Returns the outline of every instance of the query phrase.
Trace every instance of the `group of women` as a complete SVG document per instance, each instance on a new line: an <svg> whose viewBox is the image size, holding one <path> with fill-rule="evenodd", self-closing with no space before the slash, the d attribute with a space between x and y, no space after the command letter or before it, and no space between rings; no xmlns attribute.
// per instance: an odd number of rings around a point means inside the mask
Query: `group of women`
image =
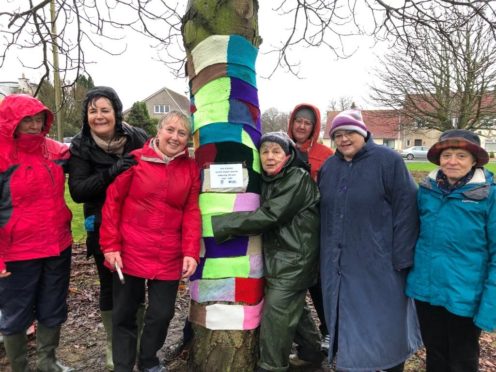
<svg viewBox="0 0 496 372"><path fill-rule="evenodd" d="M413 192L417 199L391 194L385 188L411 184L401 164L373 144L362 118L344 114L333 124L332 135L338 146L335 156L326 161L319 181L320 191L298 155L298 146L284 133L268 133L261 138L263 181L261 207L256 211L213 217L214 234L219 243L237 235L262 233L265 252L264 264L267 287L262 327L259 371L288 369L287 358L294 337L302 357L318 364L321 360L318 336L304 304L306 289L316 283L319 239L323 259L329 259L329 266L321 265L324 301L331 342L329 357L345 355L352 360L356 346L346 338L352 325L393 321L394 317L365 317L354 322L341 316L354 313L340 302L353 294L343 291L347 278L375 271L369 266L359 273L347 272L355 263L346 258L365 257L365 246L355 252L353 244L367 238L376 249L363 262L388 266L384 258L392 254L389 287L381 289L372 282L354 281L355 289L366 298L366 288L392 292L405 287L407 296L414 299L423 343L427 352L427 371L469 372L478 370L480 330L496 330L496 189L492 173L482 167L490 160L477 135L465 130L447 130L429 150L428 159L438 166ZM70 149L47 137L54 115L38 99L22 94L9 95L0 104L0 330L13 372L28 372L26 329L37 320L37 371L72 371L57 360L55 353L59 341L61 325L66 321L71 258L71 214L64 201L65 172L69 172L69 190L74 201L84 204L88 256L94 256L100 280L100 309L107 336L107 369L131 372L136 362L140 371L155 372L166 371L157 358L157 351L163 346L172 317L179 280L193 274L199 261L201 222L199 207L200 175L195 162L188 157L187 143L192 131L188 116L174 111L161 118L155 138L123 121L121 100L109 86L90 89L84 102L81 132L74 138ZM386 213L375 221L378 231L358 224L369 215L363 209L351 224L342 225L348 212L340 209L352 200L387 210L387 204L410 203L408 209L420 219L417 238L417 220L411 230L415 233L413 264L397 252L388 253L385 247L405 244L385 239L380 227L391 218L391 231L402 230L404 222ZM394 343L396 330L371 336L365 343L381 338L380 346L363 349L378 354L369 365L344 366L342 370L402 370L404 364L388 355L387 339ZM347 182L354 177L363 181L359 160L369 174L383 162L390 163L384 177L393 177L386 184L370 179L367 188L380 190L371 198ZM387 314L393 308L393 301L379 306ZM331 192L322 183L338 182ZM324 231L330 226L342 226L342 230ZM342 282L338 295L330 290ZM319 196L322 205L319 237ZM316 127L309 119L310 132Z"/></svg>
<svg viewBox="0 0 496 372"><path fill-rule="evenodd" d="M21 94L8 95L0 104L0 306L0 331L4 336L5 349L13 372L28 372L26 329L36 320L38 324L36 369L43 372L72 371L57 360L55 353L59 340L61 326L67 318L67 300L71 260L71 213L64 201L65 171L69 174L69 190L74 201L84 204L85 227L87 232L87 254L94 257L100 281L100 309L107 336L107 369L118 371L132 371L136 360L140 371L157 372L166 370L158 361L156 353L164 343L169 323L174 313L174 306L179 280L193 275L199 258L201 227L198 199L200 187L199 172L194 161L188 157L187 144L191 130L189 118L180 112L170 112L159 121L157 137L149 139L145 131L124 123L122 115L122 104L114 89L101 86L89 90L84 101L81 132L74 137L70 149L46 137L53 122L53 114L36 98ZM146 288L148 292L148 307L144 308Z"/></svg>

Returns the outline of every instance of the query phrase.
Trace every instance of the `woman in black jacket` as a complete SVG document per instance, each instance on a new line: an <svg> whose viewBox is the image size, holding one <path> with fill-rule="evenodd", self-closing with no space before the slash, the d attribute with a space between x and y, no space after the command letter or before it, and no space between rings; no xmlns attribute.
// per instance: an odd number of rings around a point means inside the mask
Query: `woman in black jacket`
<svg viewBox="0 0 496 372"><path fill-rule="evenodd" d="M113 370L112 351L112 274L104 265L104 257L99 244L99 230L101 223L101 212L105 199L107 188L116 177L135 163L130 152L143 146L148 136L144 130L129 125L123 121L122 112L122 104L116 92L110 87L99 86L89 90L83 103L83 109L82 113L83 121L81 132L76 135L72 141L70 150L71 154L69 162L69 190L74 201L78 203L84 203L85 228L87 232L86 244L88 257L93 256L95 260L100 280L100 299L99 304L103 322L107 335L106 365L109 370Z"/></svg>

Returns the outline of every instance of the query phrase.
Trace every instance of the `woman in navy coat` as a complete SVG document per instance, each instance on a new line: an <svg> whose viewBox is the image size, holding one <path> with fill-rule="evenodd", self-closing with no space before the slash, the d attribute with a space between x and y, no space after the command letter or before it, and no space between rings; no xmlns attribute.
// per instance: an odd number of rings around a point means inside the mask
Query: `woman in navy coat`
<svg viewBox="0 0 496 372"><path fill-rule="evenodd" d="M416 186L401 157L392 150L374 143L359 112L354 110L341 112L333 121L330 134L337 147L336 155L329 158L321 169L319 183L321 194L321 266L322 286L326 319L330 335L329 359L336 357L337 369L341 371L402 371L406 359L420 347L421 341L413 302L404 293L407 272L412 264L414 247L418 232L418 217L416 203Z"/></svg>

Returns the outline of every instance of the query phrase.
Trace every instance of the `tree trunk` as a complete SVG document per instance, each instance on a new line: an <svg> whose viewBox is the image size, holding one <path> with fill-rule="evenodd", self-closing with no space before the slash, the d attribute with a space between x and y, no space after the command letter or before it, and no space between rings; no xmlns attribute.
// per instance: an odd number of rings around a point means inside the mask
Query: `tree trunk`
<svg viewBox="0 0 496 372"><path fill-rule="evenodd" d="M193 324L194 336L188 364L190 371L254 371L258 357L258 332L263 302L263 289L261 239L257 237L231 240L228 245L218 244L213 240L210 222L211 215L225 213L226 200L233 197L237 200L252 200L240 209L235 202L232 211L255 210L259 206L260 183L260 164L258 150L260 135L260 112L256 87L255 61L261 39L258 34L258 2L245 0L190 0L187 11L182 21L182 32L187 55L187 73L189 77L192 101L193 135L196 161L203 172L200 201L203 223L203 240L200 265L190 283L192 297L190 319ZM205 185L210 164L222 163L243 165L243 185L234 189L213 187L212 181ZM234 253L231 247L244 247L245 251ZM242 266L246 269L237 271L229 268Z"/></svg>

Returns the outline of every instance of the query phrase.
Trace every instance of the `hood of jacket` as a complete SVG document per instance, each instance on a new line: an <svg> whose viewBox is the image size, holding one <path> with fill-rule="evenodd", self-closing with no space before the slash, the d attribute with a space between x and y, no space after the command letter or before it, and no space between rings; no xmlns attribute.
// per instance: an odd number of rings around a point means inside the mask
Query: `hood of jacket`
<svg viewBox="0 0 496 372"><path fill-rule="evenodd" d="M307 108L313 111L316 117L316 121L313 127L313 130L310 136L307 140L303 145L299 146L299 150L302 151L307 152L314 144L318 142L319 137L321 128L321 117L319 109L315 106L307 103L303 103L296 106L291 113L289 120L288 127L288 134L290 138L294 141L293 130L295 115L296 112L303 108Z"/></svg>
<svg viewBox="0 0 496 372"><path fill-rule="evenodd" d="M91 102L97 99L102 97L107 98L111 102L115 115L115 121L116 123L115 128L116 132L121 132L123 131L122 127L123 117L122 111L123 107L122 103L119 97L113 88L104 86L98 86L89 90L86 95L82 108L82 114L83 122L81 131L84 136L90 136L90 129L88 121L88 107Z"/></svg>
<svg viewBox="0 0 496 372"><path fill-rule="evenodd" d="M42 133L45 137L49 131L53 122L53 114L44 104L34 97L24 94L14 94L6 97L0 104L0 136L8 140L13 140L16 129L23 118L27 116L33 116L41 112L45 112L45 122L42 128Z"/></svg>

